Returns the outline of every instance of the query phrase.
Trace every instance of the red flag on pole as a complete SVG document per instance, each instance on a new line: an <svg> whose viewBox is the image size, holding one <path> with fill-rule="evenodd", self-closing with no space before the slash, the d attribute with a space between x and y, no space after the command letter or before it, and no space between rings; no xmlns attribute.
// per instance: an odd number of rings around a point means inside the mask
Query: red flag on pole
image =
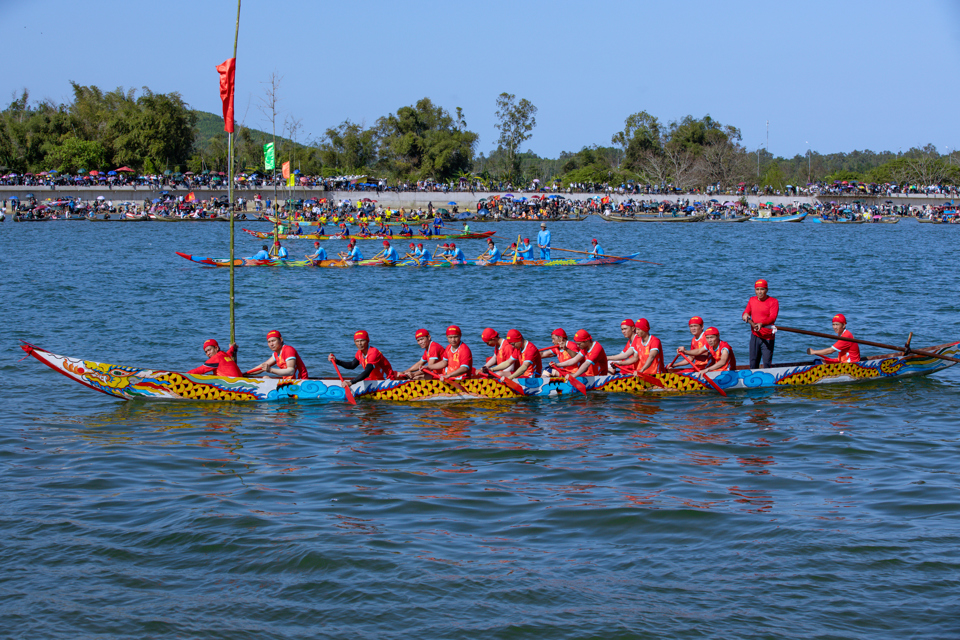
<svg viewBox="0 0 960 640"><path fill-rule="evenodd" d="M285 179L289 179L290 175L290 167L291 163L289 161L282 164L282 177Z"/></svg>
<svg viewBox="0 0 960 640"><path fill-rule="evenodd" d="M229 133L234 133L234 105L235 71L235 57L227 60L216 68L220 76L220 95L223 105L224 130Z"/></svg>

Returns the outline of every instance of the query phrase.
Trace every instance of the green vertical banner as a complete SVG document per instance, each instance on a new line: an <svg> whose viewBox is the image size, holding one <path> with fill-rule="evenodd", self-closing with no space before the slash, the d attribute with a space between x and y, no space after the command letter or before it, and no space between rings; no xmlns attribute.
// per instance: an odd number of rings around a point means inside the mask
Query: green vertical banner
<svg viewBox="0 0 960 640"><path fill-rule="evenodd" d="M264 145L264 154L265 170L269 171L275 169L275 155L274 144L273 142Z"/></svg>

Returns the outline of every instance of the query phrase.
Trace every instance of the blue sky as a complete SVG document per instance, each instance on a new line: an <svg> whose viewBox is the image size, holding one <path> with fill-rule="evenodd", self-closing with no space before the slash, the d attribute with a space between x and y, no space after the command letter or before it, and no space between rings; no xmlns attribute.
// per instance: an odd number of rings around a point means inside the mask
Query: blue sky
<svg viewBox="0 0 960 640"><path fill-rule="evenodd" d="M770 152L788 157L811 149L824 153L862 149L898 151L933 142L942 153L959 145L957 64L960 59L960 3L955 0L754 2L733 0L655 2L539 0L468 2L276 2L243 0L237 70L237 118L249 126L266 129L269 123L256 107L272 71L282 76L280 114L302 119L304 141L347 119L368 124L425 96L452 112L462 106L469 128L480 133L478 153L496 148L495 99L504 90L530 100L539 108L538 125L524 147L548 158L595 143L607 145L628 115L643 109L665 121L704 114L742 129L744 146L752 150L765 143L768 120ZM0 0L3 45L9 56L0 76L3 103L25 86L34 99L70 100L70 80L106 90L146 86L156 92L178 91L193 108L219 113L218 80L214 67L232 54L236 1L82 2L58 0Z"/></svg>

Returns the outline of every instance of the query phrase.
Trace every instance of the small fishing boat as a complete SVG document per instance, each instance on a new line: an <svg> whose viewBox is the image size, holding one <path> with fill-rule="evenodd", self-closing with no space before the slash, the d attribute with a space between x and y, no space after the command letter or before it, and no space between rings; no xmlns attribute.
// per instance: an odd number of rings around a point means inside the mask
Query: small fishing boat
<svg viewBox="0 0 960 640"><path fill-rule="evenodd" d="M630 215L598 214L604 221L623 222L643 222L666 223L689 223L702 221L706 218L706 214L690 215L679 215L677 212L661 215Z"/></svg>
<svg viewBox="0 0 960 640"><path fill-rule="evenodd" d="M347 402L345 390L338 379L231 378L116 365L58 355L23 341L21 347L25 352L61 374L89 388L120 399L212 402ZM955 363L913 352L909 355L891 354L876 356L860 362L823 364L814 362L787 364L759 370L743 369L705 374L691 371L674 371L652 375L662 388L643 378L622 374L577 378L588 394L601 393L641 394L658 393L717 393L716 389L731 391L900 379L933 374ZM494 378L472 378L445 383L435 379L362 381L350 386L357 401L412 401L514 399L524 397L567 397L580 395L566 378L544 377L516 379L517 386L509 386ZM959 342L928 348L941 355L957 354Z"/></svg>
<svg viewBox="0 0 960 640"><path fill-rule="evenodd" d="M422 263L410 258L388 263L381 258L372 258L359 261L347 261L340 259L322 260L273 258L268 260L256 260L245 258L234 259L234 267L309 267L332 268L369 267L385 267L389 268L402 267L418 268L481 267L549 267L572 266L604 266L623 263L636 258L640 253L635 253L628 256L603 256L580 259L522 260L515 262L510 261L488 262L473 260L456 263L444 260L439 260ZM211 258L176 252L180 256L192 262L206 266L219 267L230 267L230 260Z"/></svg>
<svg viewBox="0 0 960 640"><path fill-rule="evenodd" d="M717 223L730 223L745 222L751 219L751 216L746 215L744 216L738 216L727 218L719 217L721 218L714 218L709 216L703 220L704 222Z"/></svg>
<svg viewBox="0 0 960 640"><path fill-rule="evenodd" d="M764 217L751 217L750 222L802 222L807 216L809 212L803 212L798 214Z"/></svg>
<svg viewBox="0 0 960 640"><path fill-rule="evenodd" d="M421 235L404 236L398 235L389 236L377 235L364 236L355 234L345 235L290 234L277 234L277 238L283 240L379 240L390 240L399 243L404 241L421 240L427 241L452 240L484 239L495 234L495 231L484 231L486 232L456 233L458 234L425 236ZM243 228L244 231L260 239L269 240L274 238L273 233L255 231Z"/></svg>

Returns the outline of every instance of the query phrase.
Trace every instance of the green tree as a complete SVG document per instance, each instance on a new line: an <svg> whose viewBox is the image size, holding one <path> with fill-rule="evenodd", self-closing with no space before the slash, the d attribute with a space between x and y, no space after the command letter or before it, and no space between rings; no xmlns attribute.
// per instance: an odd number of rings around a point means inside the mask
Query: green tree
<svg viewBox="0 0 960 640"><path fill-rule="evenodd" d="M340 173L362 173L372 168L378 157L378 151L379 141L374 130L365 128L361 125L352 122L348 119L335 128L328 128L320 145L320 156L323 166L335 170Z"/></svg>
<svg viewBox="0 0 960 640"><path fill-rule="evenodd" d="M46 155L46 162L62 173L75 173L82 169L103 169L106 165L106 152L101 143L94 141L81 140L70 135L63 140Z"/></svg>
<svg viewBox="0 0 960 640"><path fill-rule="evenodd" d="M518 156L520 145L532 136L531 132L536 126L536 119L537 107L525 98L516 103L516 95L504 92L497 97L497 110L495 114L498 120L495 126L500 132L498 140L498 149L504 152L506 177L510 180L519 180L521 173L521 166Z"/></svg>

